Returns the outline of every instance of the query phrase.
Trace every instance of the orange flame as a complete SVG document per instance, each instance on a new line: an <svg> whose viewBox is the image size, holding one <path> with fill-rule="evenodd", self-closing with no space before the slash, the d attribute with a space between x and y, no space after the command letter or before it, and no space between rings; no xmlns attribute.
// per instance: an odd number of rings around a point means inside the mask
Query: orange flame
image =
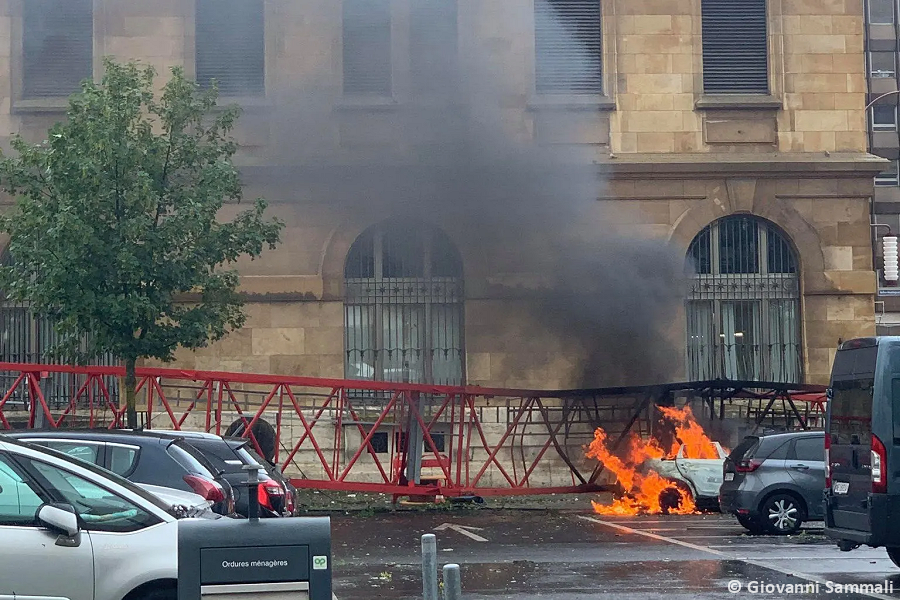
<svg viewBox="0 0 900 600"><path fill-rule="evenodd" d="M677 437L685 447L684 457L695 459L718 459L719 455L713 441L706 434L702 427L696 420L689 405L680 409L669 407L657 407L664 417L675 424Z"/></svg>
<svg viewBox="0 0 900 600"><path fill-rule="evenodd" d="M599 514L616 515L658 514L664 512L672 514L688 514L696 512L696 505L688 490L650 470L639 468L649 459L674 458L680 450L681 444L685 445L684 458L715 459L719 456L714 444L696 420L690 408L686 406L682 409L659 407L663 417L674 424L677 438L666 451L656 439L645 440L635 435L629 437L623 451L615 455L609 448L607 434L602 428L597 428L586 455L601 462L607 471L611 472L624 490L624 495L613 499L611 504L604 505L592 501L594 511Z"/></svg>

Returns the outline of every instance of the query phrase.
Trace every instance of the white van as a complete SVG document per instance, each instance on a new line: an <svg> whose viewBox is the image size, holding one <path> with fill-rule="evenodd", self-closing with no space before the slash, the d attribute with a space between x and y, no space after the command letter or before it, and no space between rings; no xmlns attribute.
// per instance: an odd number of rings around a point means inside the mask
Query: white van
<svg viewBox="0 0 900 600"><path fill-rule="evenodd" d="M0 434L0 596L0 600L121 600L176 600L178 522L170 504L113 473L54 451L19 442Z"/></svg>

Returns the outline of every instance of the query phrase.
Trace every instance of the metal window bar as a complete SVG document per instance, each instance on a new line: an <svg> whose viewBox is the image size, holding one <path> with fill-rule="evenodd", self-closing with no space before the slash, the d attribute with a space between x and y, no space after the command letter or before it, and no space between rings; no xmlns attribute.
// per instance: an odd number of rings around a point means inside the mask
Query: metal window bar
<svg viewBox="0 0 900 600"><path fill-rule="evenodd" d="M348 378L406 383L427 383L457 385L463 383L463 284L461 266L457 253L445 236L436 229L416 227L406 224L374 229L361 235L350 250L345 270L346 295L345 308L345 371ZM386 399L366 391L371 400L379 404Z"/></svg>
<svg viewBox="0 0 900 600"><path fill-rule="evenodd" d="M749 216L736 216L717 221L696 235L687 254L693 280L686 307L688 376L693 380L707 380L716 378L794 383L801 380L799 304L799 277L796 257L787 240L771 225Z"/></svg>
<svg viewBox="0 0 900 600"><path fill-rule="evenodd" d="M59 341L52 320L33 313L27 303L13 302L0 289L0 362L61 364L59 360L52 360L48 352ZM49 407L55 410L67 406L70 400L85 381L84 376L64 373L52 373L41 379L39 384ZM7 403L28 409L28 395L27 386L19 386ZM112 366L118 363L109 352L88 360L89 365ZM105 377L104 382L114 402L118 401L118 385L115 377ZM11 373L0 373L0 384L12 386ZM9 265L12 259L8 252L0 256L0 264ZM86 336L82 341L80 349L84 353L89 346L90 339ZM88 403L89 399L85 395L79 402Z"/></svg>

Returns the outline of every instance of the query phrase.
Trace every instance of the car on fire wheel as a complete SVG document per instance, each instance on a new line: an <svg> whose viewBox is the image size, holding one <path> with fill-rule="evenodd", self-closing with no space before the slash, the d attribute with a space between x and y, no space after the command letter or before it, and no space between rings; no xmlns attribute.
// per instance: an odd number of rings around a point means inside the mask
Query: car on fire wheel
<svg viewBox="0 0 900 600"><path fill-rule="evenodd" d="M760 513L764 523L765 530L769 533L779 535L787 535L797 533L806 519L805 507L793 494L779 493L768 497L763 503Z"/></svg>
<svg viewBox="0 0 900 600"><path fill-rule="evenodd" d="M671 480L672 486L665 489L659 494L659 503L663 514L667 514L681 508L685 499L689 499L694 502L694 495L692 490L689 485L682 481Z"/></svg>

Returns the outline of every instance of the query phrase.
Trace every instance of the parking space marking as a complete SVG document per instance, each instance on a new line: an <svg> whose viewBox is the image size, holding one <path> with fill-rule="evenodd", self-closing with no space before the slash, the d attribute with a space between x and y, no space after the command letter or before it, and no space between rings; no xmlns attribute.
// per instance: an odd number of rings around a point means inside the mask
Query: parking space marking
<svg viewBox="0 0 900 600"><path fill-rule="evenodd" d="M605 526L625 532L672 544L677 545L731 560L735 560L761 568L771 570L822 585L827 585L828 580L818 576L790 570L756 560L737 556L731 553L719 551L706 546L703 546L629 527L613 522L607 521L584 515L575 515L580 519ZM858 592L859 595L880 600L896 600L896 598L886 595L874 593Z"/></svg>

